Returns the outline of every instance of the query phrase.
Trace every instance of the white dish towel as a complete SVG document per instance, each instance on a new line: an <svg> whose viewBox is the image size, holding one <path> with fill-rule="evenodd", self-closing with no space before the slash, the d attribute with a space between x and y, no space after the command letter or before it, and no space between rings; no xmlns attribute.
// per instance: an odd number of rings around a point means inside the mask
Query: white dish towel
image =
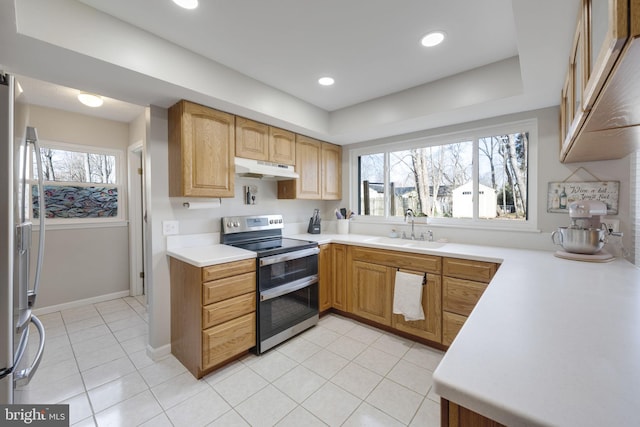
<svg viewBox="0 0 640 427"><path fill-rule="evenodd" d="M404 315L405 321L425 320L424 312L422 306L422 291L424 275L418 274L414 274L397 271L395 278L393 310L393 314L400 314Z"/></svg>

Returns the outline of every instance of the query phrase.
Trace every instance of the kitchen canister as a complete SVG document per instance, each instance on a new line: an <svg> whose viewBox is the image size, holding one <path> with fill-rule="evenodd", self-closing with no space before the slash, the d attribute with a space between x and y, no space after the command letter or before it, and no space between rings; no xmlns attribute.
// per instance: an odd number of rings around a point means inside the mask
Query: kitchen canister
<svg viewBox="0 0 640 427"><path fill-rule="evenodd" d="M340 234L349 234L349 220L347 219L338 219L337 222L337 233Z"/></svg>

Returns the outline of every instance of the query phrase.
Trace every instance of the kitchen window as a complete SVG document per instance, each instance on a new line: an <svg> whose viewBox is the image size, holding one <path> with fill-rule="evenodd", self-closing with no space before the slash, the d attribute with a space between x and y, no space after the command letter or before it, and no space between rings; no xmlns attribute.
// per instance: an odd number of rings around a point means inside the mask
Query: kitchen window
<svg viewBox="0 0 640 427"><path fill-rule="evenodd" d="M533 227L532 215L533 207L528 195L535 193L530 184L529 173L535 163L535 148L537 136L537 121L524 121L501 126L399 142L382 146L354 150L353 160L358 182L356 198L360 216L373 220L386 220L403 219L408 208L418 216L428 216L430 223L515 228Z"/></svg>
<svg viewBox="0 0 640 427"><path fill-rule="evenodd" d="M123 221L122 192L122 176L121 165L122 151L101 148L41 141L41 156L44 180L45 206L46 221L50 224L74 224ZM38 198L33 185L31 197L31 210L33 218L38 218ZM31 177L37 167L35 160L31 167Z"/></svg>

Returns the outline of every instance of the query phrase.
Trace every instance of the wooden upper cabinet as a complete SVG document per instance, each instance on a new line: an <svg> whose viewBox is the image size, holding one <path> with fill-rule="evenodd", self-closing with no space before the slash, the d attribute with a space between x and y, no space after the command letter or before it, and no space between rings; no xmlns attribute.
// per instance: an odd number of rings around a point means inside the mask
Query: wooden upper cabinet
<svg viewBox="0 0 640 427"><path fill-rule="evenodd" d="M300 135L296 135L296 171L301 177L295 180L284 180L278 182L278 198L287 199L341 200L342 196L341 186L342 182L341 168L342 164L342 147Z"/></svg>
<svg viewBox="0 0 640 427"><path fill-rule="evenodd" d="M296 138L295 133L285 130L273 127L269 127L269 157L270 161L280 164L293 165L295 166L296 162Z"/></svg>
<svg viewBox="0 0 640 427"><path fill-rule="evenodd" d="M296 181L296 198L301 199L322 199L322 170L321 166L322 146L322 142L301 135L297 135L296 140L296 171L300 176Z"/></svg>
<svg viewBox="0 0 640 427"><path fill-rule="evenodd" d="M322 143L322 191L321 198L324 200L338 200L342 199L342 193L341 189L342 181L342 150L340 146L327 143Z"/></svg>
<svg viewBox="0 0 640 427"><path fill-rule="evenodd" d="M265 161L269 160L269 126L264 124L240 117L236 117L236 127L235 154L239 157Z"/></svg>
<svg viewBox="0 0 640 427"><path fill-rule="evenodd" d="M183 100L171 107L168 114L169 142L169 196L174 197L234 197L234 176L235 172L234 159L235 119L233 115Z"/></svg>
<svg viewBox="0 0 640 427"><path fill-rule="evenodd" d="M566 108L567 83L562 94L561 120L562 136L560 157L562 162L575 162L621 158L640 148L640 80L636 77L640 58L640 0L582 0L568 74L572 108Z"/></svg>
<svg viewBox="0 0 640 427"><path fill-rule="evenodd" d="M236 129L235 152L236 156L244 158L266 161L280 164L295 165L295 134L292 132L269 126L265 124L241 117L236 117Z"/></svg>

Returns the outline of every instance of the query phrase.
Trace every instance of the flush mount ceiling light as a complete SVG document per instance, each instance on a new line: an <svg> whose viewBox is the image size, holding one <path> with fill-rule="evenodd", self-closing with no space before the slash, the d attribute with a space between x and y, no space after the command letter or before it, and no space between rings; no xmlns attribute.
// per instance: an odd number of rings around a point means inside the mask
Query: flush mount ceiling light
<svg viewBox="0 0 640 427"><path fill-rule="evenodd" d="M81 92L78 96L78 100L85 105L91 107L95 108L96 107L100 107L103 103L103 99L101 96L84 92Z"/></svg>
<svg viewBox="0 0 640 427"><path fill-rule="evenodd" d="M441 31L433 31L435 32L431 32L424 36L421 40L421 44L426 47L433 47L439 45L443 41L445 37L445 33Z"/></svg>
<svg viewBox="0 0 640 427"><path fill-rule="evenodd" d="M198 0L173 0L174 3L183 8L188 9L194 9L198 7Z"/></svg>
<svg viewBox="0 0 640 427"><path fill-rule="evenodd" d="M319 84L325 86L330 86L334 84L335 82L333 78L329 77L321 77L318 81Z"/></svg>

